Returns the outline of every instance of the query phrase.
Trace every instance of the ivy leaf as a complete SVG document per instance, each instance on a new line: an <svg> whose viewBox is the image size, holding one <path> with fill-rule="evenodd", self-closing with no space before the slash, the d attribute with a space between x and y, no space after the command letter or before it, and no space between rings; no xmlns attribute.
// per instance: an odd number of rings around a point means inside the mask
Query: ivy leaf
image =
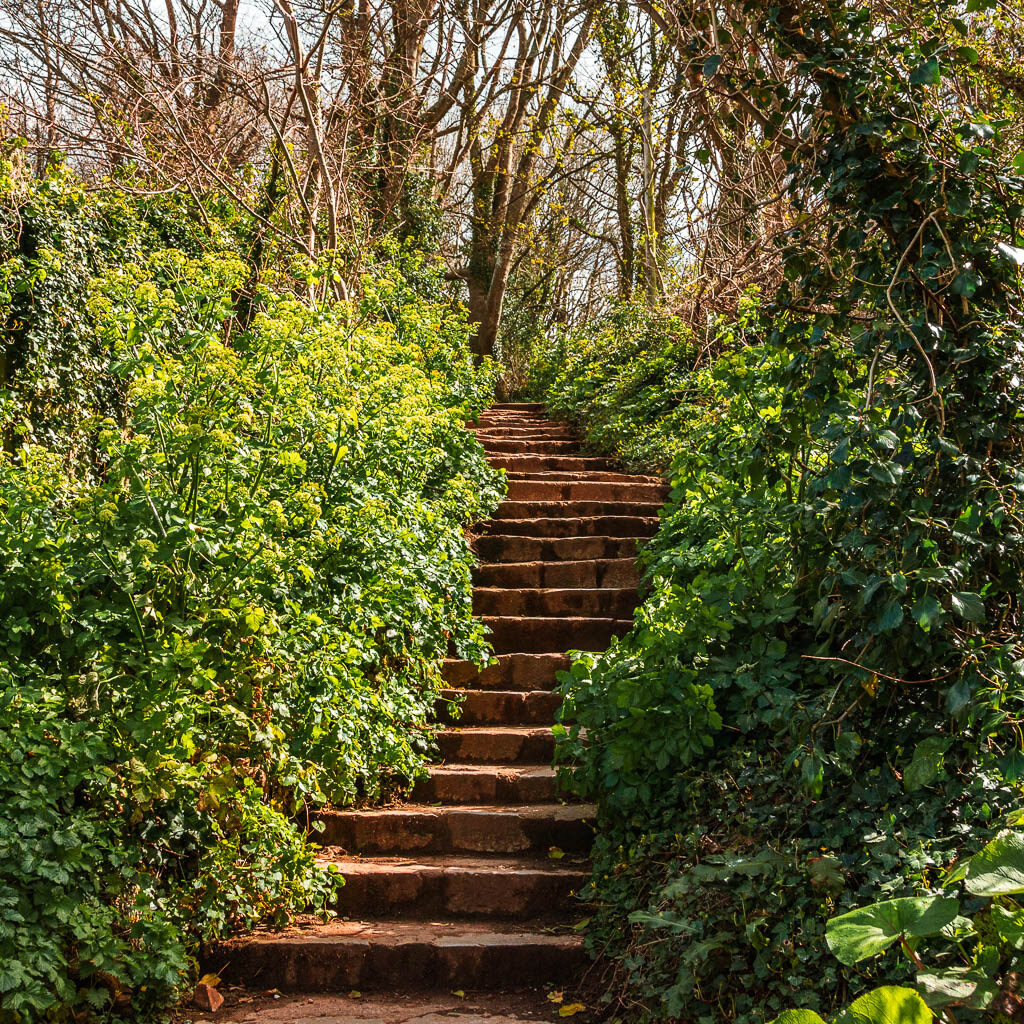
<svg viewBox="0 0 1024 1024"><path fill-rule="evenodd" d="M997 763L1001 772L1009 783L1014 784L1024 780L1024 752L1017 750L1012 750L1000 758Z"/></svg>
<svg viewBox="0 0 1024 1024"><path fill-rule="evenodd" d="M834 1024L929 1024L934 1015L919 994L912 989L898 986L883 986L867 993L856 1000L835 1018Z"/></svg>
<svg viewBox="0 0 1024 1024"><path fill-rule="evenodd" d="M825 1024L824 1019L814 1011L807 1009L789 1009L784 1011L769 1024Z"/></svg>
<svg viewBox="0 0 1024 1024"><path fill-rule="evenodd" d="M997 251L1003 256L1011 260L1019 266L1024 266L1024 248L1013 246L1003 242L999 242L996 246Z"/></svg>
<svg viewBox="0 0 1024 1024"><path fill-rule="evenodd" d="M903 606L897 601L890 599L883 605L876 622L876 631L881 632L891 630L896 628L902 623L904 616Z"/></svg>
<svg viewBox="0 0 1024 1024"><path fill-rule="evenodd" d="M927 631L939 623L942 617L942 611L941 607L933 596L927 595L917 602L914 607L912 613L921 628Z"/></svg>
<svg viewBox="0 0 1024 1024"><path fill-rule="evenodd" d="M965 884L968 891L975 895L991 897L1024 893L1024 834L1015 832L1005 832L993 840L969 860Z"/></svg>
<svg viewBox="0 0 1024 1024"><path fill-rule="evenodd" d="M868 470L870 476L884 483L892 485L896 484L904 472L904 468L899 463L892 461L888 461L871 464Z"/></svg>
<svg viewBox="0 0 1024 1024"><path fill-rule="evenodd" d="M953 897L933 896L902 898L875 903L831 919L826 925L826 941L831 951L843 964L852 965L883 951L903 936L918 937L936 934L959 915L959 901Z"/></svg>
<svg viewBox="0 0 1024 1024"><path fill-rule="evenodd" d="M903 784L905 792L910 793L929 785L943 774L944 754L951 742L947 737L928 737L916 745L910 764L904 770Z"/></svg>
<svg viewBox="0 0 1024 1024"><path fill-rule="evenodd" d="M810 860L808 866L812 887L818 890L827 892L833 895L837 895L845 888L845 880L839 860L833 856L822 856Z"/></svg>
<svg viewBox="0 0 1024 1024"><path fill-rule="evenodd" d="M951 596L951 604L954 611L967 621L980 622L985 619L985 608L983 600L979 594L971 592L954 592Z"/></svg>
<svg viewBox="0 0 1024 1024"><path fill-rule="evenodd" d="M930 85L939 84L941 77L941 73L938 58L932 57L927 60L915 68L911 73L909 78L910 84L925 85Z"/></svg>

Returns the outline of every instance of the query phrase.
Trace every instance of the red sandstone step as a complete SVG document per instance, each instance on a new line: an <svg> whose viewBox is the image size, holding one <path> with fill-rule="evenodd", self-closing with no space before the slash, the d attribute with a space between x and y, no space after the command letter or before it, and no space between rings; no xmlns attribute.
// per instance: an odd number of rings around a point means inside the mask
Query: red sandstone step
<svg viewBox="0 0 1024 1024"><path fill-rule="evenodd" d="M474 572L474 582L481 587L551 588L636 587L641 581L634 557L610 558L595 557L584 560L505 562L482 564Z"/></svg>
<svg viewBox="0 0 1024 1024"><path fill-rule="evenodd" d="M651 502L577 499L561 501L555 500L513 500L505 499L495 511L491 521L546 518L560 518L570 523L577 519L599 516L623 516L656 517L662 506L661 501Z"/></svg>
<svg viewBox="0 0 1024 1024"><path fill-rule="evenodd" d="M589 480L561 481L557 480L509 479L508 484L507 499L510 504L525 502L594 502L611 503L630 502L645 505L649 503L656 507L663 504L670 490L665 484L640 482Z"/></svg>
<svg viewBox="0 0 1024 1024"><path fill-rule="evenodd" d="M542 482L560 482L564 483L583 482L649 483L667 486L666 482L659 477L610 471L568 471L564 470L532 471L506 471L506 476L509 481L523 481L534 480Z"/></svg>
<svg viewBox="0 0 1024 1024"><path fill-rule="evenodd" d="M481 725L550 725L561 702L560 696L550 690L520 691L476 690L449 689L442 692L437 709L437 717L440 721L454 722L462 726ZM452 701L459 702L453 712Z"/></svg>
<svg viewBox="0 0 1024 1024"><path fill-rule="evenodd" d="M499 402L493 403L487 408L493 410L518 410L544 413L545 409L544 403L533 401L525 401L521 402Z"/></svg>
<svg viewBox="0 0 1024 1024"><path fill-rule="evenodd" d="M486 923L364 922L335 920L327 924L308 922L279 933L258 933L215 946L203 966L218 971L225 982L285 991L332 992L399 990L497 989L568 982L579 977L587 962L581 939L575 935L536 933L521 926Z"/></svg>
<svg viewBox="0 0 1024 1024"><path fill-rule="evenodd" d="M443 677L452 687L470 687L479 689L524 690L553 689L556 684L556 672L569 669L570 658L563 653L511 653L497 656L492 664L481 670L474 663L458 659L446 659L442 668Z"/></svg>
<svg viewBox="0 0 1024 1024"><path fill-rule="evenodd" d="M447 764L431 766L428 777L417 782L413 788L412 800L422 803L462 804L499 804L550 803L555 801L560 794L554 769L544 765L514 766L502 765Z"/></svg>
<svg viewBox="0 0 1024 1024"><path fill-rule="evenodd" d="M503 468L510 471L549 471L560 470L575 471L598 470L612 470L617 468L616 463L608 458L585 456L535 455L497 455L489 458L491 465L497 468Z"/></svg>
<svg viewBox="0 0 1024 1024"><path fill-rule="evenodd" d="M435 737L441 758L446 762L504 764L549 764L553 759L554 739L550 724L543 727L533 726L470 726L440 730Z"/></svg>
<svg viewBox="0 0 1024 1024"><path fill-rule="evenodd" d="M528 804L524 805L432 806L410 804L392 808L351 811L319 811L314 818L321 829L315 839L326 846L338 847L349 853L364 855L416 853L475 853L508 854L546 851L553 847L569 852L586 852L592 844L593 831L589 822L594 812L593 806L578 804Z"/></svg>
<svg viewBox="0 0 1024 1024"><path fill-rule="evenodd" d="M541 617L481 616L489 632L495 654L564 652L570 650L600 651L606 648L613 636L622 636L633 627L632 619L596 617Z"/></svg>
<svg viewBox="0 0 1024 1024"><path fill-rule="evenodd" d="M483 569L494 570L500 563L524 564L547 563L559 561L576 562L615 560L627 560L634 563L638 538L590 536L555 538L507 535L477 537L473 542L473 549L484 564Z"/></svg>
<svg viewBox="0 0 1024 1024"><path fill-rule="evenodd" d="M521 442L570 441L578 445L578 441L570 428L566 427L545 427L541 428L527 427L504 427L484 426L473 432L480 442L513 440Z"/></svg>
<svg viewBox="0 0 1024 1024"><path fill-rule="evenodd" d="M656 534L660 521L656 516L597 514L578 517L551 515L520 519L496 518L475 527L491 537L506 534L522 537L560 538L597 536L608 537L648 538Z"/></svg>
<svg viewBox="0 0 1024 1024"><path fill-rule="evenodd" d="M559 426L566 427L571 426L568 422L542 415L521 413L515 414L488 411L480 414L474 424L479 426L490 425L527 426L537 426L544 427Z"/></svg>
<svg viewBox="0 0 1024 1024"><path fill-rule="evenodd" d="M443 915L458 918L488 917L503 920L528 918L545 919L572 908L575 894L586 882L588 875L579 865L535 856L515 859L462 855L454 857L427 856L411 858L357 858L335 857L329 849L318 856L319 863L336 867L346 881L338 896L337 914L371 920L386 910L387 918L438 918Z"/></svg>
<svg viewBox="0 0 1024 1024"><path fill-rule="evenodd" d="M525 439L521 438L511 439L505 437L493 438L484 436L480 438L481 443L487 453L567 454L577 451L579 446L576 441L565 439Z"/></svg>
<svg viewBox="0 0 1024 1024"><path fill-rule="evenodd" d="M473 593L473 613L482 616L493 615L535 617L592 617L622 619L631 616L639 602L636 588L583 588L515 589L475 587Z"/></svg>

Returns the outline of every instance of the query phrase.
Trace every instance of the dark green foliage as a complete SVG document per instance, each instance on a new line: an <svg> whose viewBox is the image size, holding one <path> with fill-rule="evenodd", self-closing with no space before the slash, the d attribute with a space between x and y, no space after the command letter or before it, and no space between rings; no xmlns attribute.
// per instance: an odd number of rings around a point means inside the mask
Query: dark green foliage
<svg viewBox="0 0 1024 1024"><path fill-rule="evenodd" d="M482 628L471 618L470 555L463 527L491 511L503 484L462 422L490 396L491 372L473 367L464 317L441 300L437 266L406 251L368 273L360 301L320 310L265 286L248 328L234 318L233 298L250 275L244 260L229 252L195 255L164 248L111 266L90 281L69 325L55 321L56 299L29 328L54 352L65 328L93 340L95 390L76 399L84 409L98 395L117 395L114 405L73 422L50 415L0 465L0 1021L63 1019L88 1011L130 1014L165 1006L188 976L196 944L258 921L281 921L302 908L322 906L335 888L294 819L306 805L372 798L417 776L431 748L430 716L441 687L440 661L452 648L468 658L483 655ZM4 425L16 439L25 392L9 391ZM91 212L74 209L70 219L91 224Z"/></svg>
<svg viewBox="0 0 1024 1024"><path fill-rule="evenodd" d="M908 968L893 953L853 973L832 961L822 940L829 915L873 900L935 891L941 867L981 846L1022 798L1024 674L1020 596L1024 549L1016 508L1022 488L1019 234L1024 187L998 143L999 120L933 95L931 64L945 44L936 34L884 33L857 7L825 2L802 6L799 22L759 6L766 40L798 69L795 82L749 82L735 69L737 87L771 109L798 110L813 145L792 155L792 201L827 204L813 231L801 226L784 239L785 283L745 332L748 347L723 353L711 367L696 359L685 332L634 331L608 351L573 352L549 386L554 407L582 413L590 438L648 466L671 464L672 495L660 533L646 551L649 593L632 632L599 658L584 657L565 684L568 720L561 755L576 766L577 785L601 807L591 942L611 955L629 1001L647 1019L760 1021L793 1004L827 1011L873 983L905 980Z"/></svg>

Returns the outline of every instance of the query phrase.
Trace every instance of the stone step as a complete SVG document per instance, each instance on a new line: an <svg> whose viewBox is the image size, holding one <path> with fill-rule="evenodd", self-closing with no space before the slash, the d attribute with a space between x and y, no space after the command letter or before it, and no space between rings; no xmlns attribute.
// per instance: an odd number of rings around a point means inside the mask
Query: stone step
<svg viewBox="0 0 1024 1024"><path fill-rule="evenodd" d="M495 510L492 521L547 518L558 518L570 524L577 519L605 516L636 516L646 518L656 517L663 503L659 501L651 502L583 499L569 500L526 500L506 499Z"/></svg>
<svg viewBox="0 0 1024 1024"><path fill-rule="evenodd" d="M669 489L665 484L640 482L589 480L566 481L529 479L509 479L506 504L549 502L568 502L633 503L644 506L645 511L650 504L656 507L664 504Z"/></svg>
<svg viewBox="0 0 1024 1024"><path fill-rule="evenodd" d="M322 865L335 867L346 879L335 907L337 914L369 920L385 912L388 919L400 918L437 919L443 915L459 919L487 917L503 920L528 918L549 920L572 910L576 892L584 885L589 875L576 863L533 856L513 859L465 855L451 857L427 856L411 858L360 858L334 857L328 849L317 857Z"/></svg>
<svg viewBox="0 0 1024 1024"><path fill-rule="evenodd" d="M591 559L485 563L474 570L474 582L481 587L551 588L638 587L640 576L634 557L608 558L595 557Z"/></svg>
<svg viewBox="0 0 1024 1024"><path fill-rule="evenodd" d="M475 587L473 591L473 609L475 615L483 616L566 617L591 617L620 619L630 617L639 603L637 588L576 588L522 589Z"/></svg>
<svg viewBox="0 0 1024 1024"><path fill-rule="evenodd" d="M418 781L413 788L412 800L422 803L461 804L517 804L554 802L561 793L556 781L556 774L553 768L543 765L514 766L504 765L449 764L430 766L428 777Z"/></svg>
<svg viewBox="0 0 1024 1024"><path fill-rule="evenodd" d="M546 429L561 427L570 429L570 424L563 420L552 419L544 416L526 414L482 413L472 426L476 428L499 426L514 427L532 427Z"/></svg>
<svg viewBox="0 0 1024 1024"><path fill-rule="evenodd" d="M594 833L589 822L595 809L587 804L546 804L453 806L405 805L391 808L350 811L318 811L313 817L322 830L315 834L316 841L324 846L337 847L349 854L371 855L477 853L496 854L543 853L554 847L566 852L583 853L590 849Z"/></svg>
<svg viewBox="0 0 1024 1024"><path fill-rule="evenodd" d="M576 441L567 439L526 439L520 438L510 439L506 437L494 438L485 436L480 438L481 443L487 453L560 454L567 454L577 451L579 446Z"/></svg>
<svg viewBox="0 0 1024 1024"><path fill-rule="evenodd" d="M612 471L571 471L561 470L541 471L506 471L506 477L509 481L532 480L544 482L602 482L647 483L667 486L665 481L658 477Z"/></svg>
<svg viewBox="0 0 1024 1024"><path fill-rule="evenodd" d="M549 764L553 759L554 739L550 723L542 727L534 726L470 726L440 730L435 737L441 758L446 762L500 764Z"/></svg>
<svg viewBox="0 0 1024 1024"><path fill-rule="evenodd" d="M607 537L649 538L657 532L660 521L656 516L634 515L597 514L572 517L557 515L547 515L530 518L516 519L495 518L476 527L483 533L490 536L506 534L521 537L561 538L598 536Z"/></svg>
<svg viewBox="0 0 1024 1024"><path fill-rule="evenodd" d="M617 470L617 464L612 460L606 458L589 456L533 455L495 455L487 459L493 467L514 471L549 471L560 470L575 471L598 470Z"/></svg>
<svg viewBox="0 0 1024 1024"><path fill-rule="evenodd" d="M493 403L487 408L491 410L508 410L529 411L544 414L545 410L545 406L543 402L529 401L524 401L520 402L499 402Z"/></svg>
<svg viewBox="0 0 1024 1024"><path fill-rule="evenodd" d="M562 653L569 650L600 651L606 648L613 636L623 636L633 627L632 619L596 617L542 617L482 616L483 623L490 631L490 638L495 654L522 653Z"/></svg>
<svg viewBox="0 0 1024 1024"><path fill-rule="evenodd" d="M491 664L481 670L474 663L458 659L446 659L442 668L443 679L452 687L505 691L512 690L526 691L552 689L557 685L556 673L570 668L570 659L565 653L511 653L497 656Z"/></svg>
<svg viewBox="0 0 1024 1024"><path fill-rule="evenodd" d="M555 538L509 535L480 536L473 541L474 550L486 569L496 568L498 563L533 564L538 563L616 560L635 560L638 538L628 537L586 536Z"/></svg>
<svg viewBox="0 0 1024 1024"><path fill-rule="evenodd" d="M638 517L642 519L655 519L662 508L662 502L638 502L598 501L578 499L569 501L526 501L506 500L500 504L490 522L502 522L512 519L561 519L567 526L580 519L592 519L598 517Z"/></svg>
<svg viewBox="0 0 1024 1024"><path fill-rule="evenodd" d="M542 441L549 440L557 441L564 440L578 443L576 436L570 427L564 426L532 427L505 427L485 426L472 431L481 443L490 440Z"/></svg>
<svg viewBox="0 0 1024 1024"><path fill-rule="evenodd" d="M277 933L256 933L214 946L203 962L204 969L216 970L227 984L244 984L266 990L317 992L440 990L495 989L568 982L580 976L587 962L581 938L574 934L552 934L527 930L526 926L485 922L439 923L415 922L369 922L336 920L325 924L309 921Z"/></svg>
<svg viewBox="0 0 1024 1024"><path fill-rule="evenodd" d="M435 715L441 722L453 722L461 726L482 725L550 725L561 703L560 696L548 689L529 691L514 691L449 689L442 692ZM459 705L453 710L452 701Z"/></svg>

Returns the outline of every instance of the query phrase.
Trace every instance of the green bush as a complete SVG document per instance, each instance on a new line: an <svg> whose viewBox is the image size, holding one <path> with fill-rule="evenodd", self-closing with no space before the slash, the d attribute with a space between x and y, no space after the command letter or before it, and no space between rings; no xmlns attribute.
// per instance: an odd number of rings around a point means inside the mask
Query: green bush
<svg viewBox="0 0 1024 1024"><path fill-rule="evenodd" d="M472 365L464 316L426 294L440 282L435 264L402 251L367 277L359 301L322 310L265 287L259 312L245 330L234 317L233 301L249 269L231 252L189 257L176 249L110 266L92 281L72 329L90 331L100 357L87 371L118 402L62 431L53 446L25 440L0 460L0 895L0 1021L67 1018L91 1010L134 1014L166 1005L187 977L196 945L258 921L276 921L329 900L336 881L319 870L296 816L304 806L370 799L417 776L431 747L430 717L441 687L440 662L450 648L471 659L485 652L481 628L471 617L470 554L463 528L491 511L504 484L462 422L486 401L494 382L491 368ZM2 427L13 428L24 414L23 393L7 391Z"/></svg>
<svg viewBox="0 0 1024 1024"><path fill-rule="evenodd" d="M778 292L719 345L712 365L681 329L634 319L593 346L569 345L564 371L545 371L550 405L578 416L595 445L652 468L667 466L673 490L657 537L645 548L646 598L632 631L603 654L579 659L563 684L566 703L559 751L578 788L600 806L589 944L609 956L631 1020L762 1021L792 1005L828 1013L870 986L908 981L911 969L892 951L855 969L835 963L824 942L827 918L877 899L934 894L945 866L988 842L1023 798L1024 627L1019 612L1024 559L1017 505L1021 487L1020 231L1024 185L999 137L1002 122L935 89L947 44L927 29L937 14L921 10L922 33L881 34L864 9L821 0L787 23L756 4L766 39L798 69L786 82L755 83L733 68L734 87L804 117L811 144L790 165L792 202L817 204L815 229L795 228L782 242L786 278Z"/></svg>

